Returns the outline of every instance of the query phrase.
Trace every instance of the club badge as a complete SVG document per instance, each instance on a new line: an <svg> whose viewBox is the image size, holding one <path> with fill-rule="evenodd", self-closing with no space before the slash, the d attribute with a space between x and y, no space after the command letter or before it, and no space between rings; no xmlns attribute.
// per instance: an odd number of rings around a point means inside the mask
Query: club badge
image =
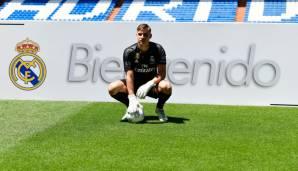
<svg viewBox="0 0 298 171"><path fill-rule="evenodd" d="M139 63L140 54L138 53L136 53L135 57L135 61L133 62L138 63Z"/></svg>
<svg viewBox="0 0 298 171"><path fill-rule="evenodd" d="M151 63L149 64L155 64L155 60L154 56L150 56L149 62Z"/></svg>
<svg viewBox="0 0 298 171"><path fill-rule="evenodd" d="M16 50L19 54L15 57L13 59L10 64L9 69L9 75L11 80L14 85L20 89L30 91L28 90L33 90L39 87L44 81L46 77L46 68L45 64L41 58L37 55L37 52L39 52L40 48L38 44L32 41L32 40L27 39L18 43L16 46Z"/></svg>

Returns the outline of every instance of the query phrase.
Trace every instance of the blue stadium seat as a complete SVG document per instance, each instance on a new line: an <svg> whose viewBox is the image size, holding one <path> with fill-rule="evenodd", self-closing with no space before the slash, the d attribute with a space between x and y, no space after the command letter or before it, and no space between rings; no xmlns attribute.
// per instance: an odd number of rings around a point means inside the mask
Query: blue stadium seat
<svg viewBox="0 0 298 171"><path fill-rule="evenodd" d="M235 20L236 11L238 3L237 0L233 0L227 1L229 0L225 1L217 0L218 1L213 1L211 10L208 21L211 22L234 22Z"/></svg>
<svg viewBox="0 0 298 171"><path fill-rule="evenodd" d="M247 5L247 7L245 17L245 22L249 22L276 23L297 23L298 21L298 1L296 0L262 0L264 1L258 0L248 0Z"/></svg>
<svg viewBox="0 0 298 171"><path fill-rule="evenodd" d="M137 0L126 0L123 4L119 13L114 20L119 21L152 21L175 22L208 22L206 21L215 22L233 22L235 17L237 6L237 0L205 0L201 1L189 0L158 0L160 1L152 0L143 0L145 1ZM199 8L202 6L207 8Z"/></svg>
<svg viewBox="0 0 298 171"><path fill-rule="evenodd" d="M108 17L115 6L117 0L62 0L60 3L56 0L11 0L3 3L0 7L0 19L3 20L67 20L74 21L72 20L79 21L103 21ZM61 10L67 10L62 12Z"/></svg>
<svg viewBox="0 0 298 171"><path fill-rule="evenodd" d="M113 20L118 21L147 21L170 22L234 22L237 8L238 0L125 0L121 7L120 11ZM59 3L58 0L6 0L0 7L0 20L53 20L58 21L62 20L71 21L105 21L116 6L117 0L61 0ZM248 0L244 22L249 22L298 23L298 0Z"/></svg>

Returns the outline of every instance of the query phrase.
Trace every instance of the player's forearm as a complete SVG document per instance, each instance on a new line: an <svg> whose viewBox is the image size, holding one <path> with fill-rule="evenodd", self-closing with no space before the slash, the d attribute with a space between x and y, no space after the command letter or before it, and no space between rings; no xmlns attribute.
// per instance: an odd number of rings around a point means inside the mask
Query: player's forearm
<svg viewBox="0 0 298 171"><path fill-rule="evenodd" d="M133 83L129 82L127 82L127 90L129 95L134 94L134 87Z"/></svg>
<svg viewBox="0 0 298 171"><path fill-rule="evenodd" d="M153 80L154 84L158 84L159 82L165 78L165 75L164 77L160 75L157 75L157 76L152 79L152 82Z"/></svg>
<svg viewBox="0 0 298 171"><path fill-rule="evenodd" d="M126 80L127 90L129 95L132 94L134 94L134 82L133 73L132 73L129 71L128 71L126 76Z"/></svg>
<svg viewBox="0 0 298 171"><path fill-rule="evenodd" d="M158 65L158 72L157 76L154 77L153 80L154 83L157 84L162 80L164 80L166 76L166 72L165 65Z"/></svg>

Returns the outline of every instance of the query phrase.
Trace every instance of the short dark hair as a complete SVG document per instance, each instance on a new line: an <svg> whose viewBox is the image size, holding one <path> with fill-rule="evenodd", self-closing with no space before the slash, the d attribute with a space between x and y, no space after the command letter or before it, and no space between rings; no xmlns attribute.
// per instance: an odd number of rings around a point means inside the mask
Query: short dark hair
<svg viewBox="0 0 298 171"><path fill-rule="evenodd" d="M148 24L144 23L140 24L139 24L137 28L137 31L145 29L146 29L150 30L148 31L151 32L151 28Z"/></svg>

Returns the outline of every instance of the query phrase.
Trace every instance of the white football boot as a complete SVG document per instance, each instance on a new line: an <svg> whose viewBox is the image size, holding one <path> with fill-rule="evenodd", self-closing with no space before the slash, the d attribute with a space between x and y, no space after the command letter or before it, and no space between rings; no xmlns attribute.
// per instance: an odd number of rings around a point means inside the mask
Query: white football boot
<svg viewBox="0 0 298 171"><path fill-rule="evenodd" d="M163 109L156 108L155 112L157 112L155 113L159 116L159 120L162 122L167 122L168 120L168 118L165 113Z"/></svg>

